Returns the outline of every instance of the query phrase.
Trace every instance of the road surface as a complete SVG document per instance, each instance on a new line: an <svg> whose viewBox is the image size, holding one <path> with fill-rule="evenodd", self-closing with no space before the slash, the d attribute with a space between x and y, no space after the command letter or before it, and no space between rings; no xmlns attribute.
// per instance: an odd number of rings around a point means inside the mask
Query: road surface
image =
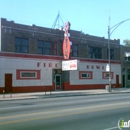
<svg viewBox="0 0 130 130"><path fill-rule="evenodd" d="M0 104L0 130L119 130L117 126L119 119L123 118L126 121L130 120L130 93L125 93L127 94L111 94L103 95L81 96L66 97L50 98L42 98L40 95L39 99L19 100L5 101L1 101Z"/></svg>

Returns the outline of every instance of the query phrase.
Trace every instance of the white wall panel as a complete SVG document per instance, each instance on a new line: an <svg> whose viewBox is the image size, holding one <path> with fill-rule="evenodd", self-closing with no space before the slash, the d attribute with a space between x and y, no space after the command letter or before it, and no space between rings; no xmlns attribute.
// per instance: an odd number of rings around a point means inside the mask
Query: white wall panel
<svg viewBox="0 0 130 130"><path fill-rule="evenodd" d="M13 72L13 70L9 69L10 70L7 69L2 70L4 71L4 74L12 74Z"/></svg>
<svg viewBox="0 0 130 130"><path fill-rule="evenodd" d="M27 80L22 80L22 86L29 86L30 83L29 82L31 81Z"/></svg>
<svg viewBox="0 0 130 130"><path fill-rule="evenodd" d="M12 75L13 73L12 78L14 80L16 80L16 70L13 69L12 72L13 72Z"/></svg>
<svg viewBox="0 0 130 130"><path fill-rule="evenodd" d="M0 80L0 87L4 87L5 85L5 80Z"/></svg>
<svg viewBox="0 0 130 130"><path fill-rule="evenodd" d="M13 80L13 86L23 86L23 80Z"/></svg>
<svg viewBox="0 0 130 130"><path fill-rule="evenodd" d="M85 84L107 84L109 83L109 79L103 79L102 74L104 72L106 72L106 64L104 63L97 63L89 62L85 62L83 63L79 63L79 71L92 71L93 75L93 79L79 79L79 73L75 73L74 71L72 72L70 72L70 84L80 84L78 85ZM119 78L121 84L121 65L119 64L111 64L111 72L114 72L114 79L112 79L112 83L116 84L114 83L116 83L116 75L120 75ZM87 64L90 67L88 68L87 69ZM76 78L77 75L77 80L75 80Z"/></svg>
<svg viewBox="0 0 130 130"><path fill-rule="evenodd" d="M5 74L4 75L4 70L0 70L0 79L3 80L4 80Z"/></svg>
<svg viewBox="0 0 130 130"><path fill-rule="evenodd" d="M22 62L20 61L16 61L16 69L24 69L23 66Z"/></svg>
<svg viewBox="0 0 130 130"><path fill-rule="evenodd" d="M70 71L70 80L72 80L75 79L73 80L77 79L75 80L79 79L79 71L73 70L75 71Z"/></svg>
<svg viewBox="0 0 130 130"><path fill-rule="evenodd" d="M50 70L45 70L43 71L42 69L41 74L41 79L44 80L49 80L50 79L51 81L52 77L52 71Z"/></svg>
<svg viewBox="0 0 130 130"><path fill-rule="evenodd" d="M52 85L52 80L46 80L46 85Z"/></svg>
<svg viewBox="0 0 130 130"><path fill-rule="evenodd" d="M13 80L12 86L22 86L22 82L15 80Z"/></svg>
<svg viewBox="0 0 130 130"><path fill-rule="evenodd" d="M0 58L0 67L1 69L5 68L6 62L5 60Z"/></svg>

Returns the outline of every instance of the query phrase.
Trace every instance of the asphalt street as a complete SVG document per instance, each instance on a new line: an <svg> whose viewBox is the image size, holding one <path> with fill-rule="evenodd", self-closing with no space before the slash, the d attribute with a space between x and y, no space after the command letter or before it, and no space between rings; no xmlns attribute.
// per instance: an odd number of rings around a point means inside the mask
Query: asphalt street
<svg viewBox="0 0 130 130"><path fill-rule="evenodd" d="M1 101L0 104L0 130L119 130L118 126L117 125L119 120L122 118L126 121L130 120L130 95L129 93L125 93L123 94L112 94L102 95L80 96L67 97L47 98L41 98L37 99L21 100Z"/></svg>

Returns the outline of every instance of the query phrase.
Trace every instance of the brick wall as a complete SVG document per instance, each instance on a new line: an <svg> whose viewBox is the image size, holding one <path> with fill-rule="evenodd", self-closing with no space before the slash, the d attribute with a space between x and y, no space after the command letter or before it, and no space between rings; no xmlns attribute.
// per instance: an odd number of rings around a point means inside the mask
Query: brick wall
<svg viewBox="0 0 130 130"><path fill-rule="evenodd" d="M37 40L43 40L47 41L56 42L57 44L57 55L62 55L62 44L64 37L64 32L56 29L41 27L34 25L30 26L28 25L24 25L16 23L13 22L15 21L8 21L5 19L1 19L2 28L2 32L1 37L2 43L1 48L2 46L2 51L10 52L14 52L15 50L14 39L15 37L19 37L28 38L29 40L29 53L34 54L38 53L37 52ZM102 59L107 59L107 52L108 44L108 40L103 37L99 37L86 34L80 31L71 30L70 33L70 34L72 41L73 44L78 44L79 57L87 58L88 56L88 46L102 47ZM118 40L110 40L111 46L115 51L115 59L113 60L118 60L120 59L119 54L119 46L118 48L116 47L120 45L120 41Z"/></svg>

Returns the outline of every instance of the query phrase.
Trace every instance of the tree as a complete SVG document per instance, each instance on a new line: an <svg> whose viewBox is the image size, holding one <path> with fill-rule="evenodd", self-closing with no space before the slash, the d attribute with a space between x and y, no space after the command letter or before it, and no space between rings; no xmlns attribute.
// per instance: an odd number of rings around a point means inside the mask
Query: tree
<svg viewBox="0 0 130 130"><path fill-rule="evenodd" d="M130 48L130 39L127 39L123 40L123 43L126 45L124 46L129 46Z"/></svg>

